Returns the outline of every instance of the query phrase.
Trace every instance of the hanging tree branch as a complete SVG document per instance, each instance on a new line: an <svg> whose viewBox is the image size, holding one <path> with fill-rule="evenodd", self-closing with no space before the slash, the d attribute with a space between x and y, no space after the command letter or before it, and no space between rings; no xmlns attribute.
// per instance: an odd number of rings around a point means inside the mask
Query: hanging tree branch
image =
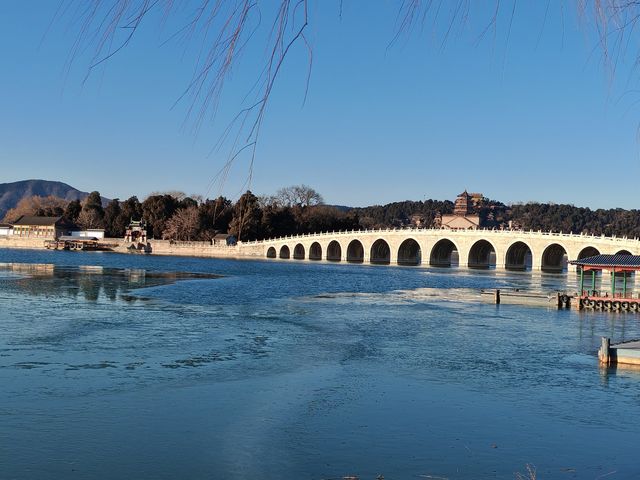
<svg viewBox="0 0 640 480"><path fill-rule="evenodd" d="M305 34L309 24L309 0L195 0L195 5L183 23L163 44L170 40L181 39L188 43L197 37L200 46L191 79L175 103L188 102L185 122L190 122L197 133L208 115L215 117L226 82L248 46L259 41L264 43L265 57L256 79L245 100L247 105L238 107L238 113L223 131L215 150L229 143L228 160L213 181L224 182L234 161L240 154L249 156L249 164L253 166L261 130L269 103L286 59L297 44L302 46L309 60L303 104L307 97L313 60L313 50ZM129 45L145 21L151 21L184 14L191 3L171 0L63 0L59 15L71 14L78 31L67 65L68 69L88 49L93 49L85 79ZM496 33L498 20L505 11L506 39L508 44L518 0L495 0L492 4L479 7L469 0L397 0L396 31L389 44L393 46L401 33L411 31L415 25L424 25L427 19L443 28L441 42L443 49L457 24L464 27L473 9L489 10L489 19L479 33L478 42L490 31ZM639 49L633 41L640 16L640 0L574 0L578 13L590 22L596 30L605 63L613 74L620 59L630 52L640 64ZM259 37L263 18L271 21L267 38ZM342 18L343 2L338 0L336 6L338 15ZM545 7L545 23L551 1L547 0Z"/></svg>
<svg viewBox="0 0 640 480"><path fill-rule="evenodd" d="M309 24L308 0L279 0L271 4L260 4L259 0L201 0L186 21L169 39L181 38L187 42L199 35L201 44L193 76L173 106L188 99L188 105L185 120L192 124L195 132L199 130L208 114L215 117L225 85L234 67L238 65L248 43L254 38L264 16L273 15L271 30L267 38L265 62L253 88L253 97L223 131L217 148L231 139L229 159L219 173L225 178L232 163L240 154L249 151L251 166L254 160L260 132L269 101L286 58L295 44L300 43L307 54L309 70L306 79L305 98L308 91L312 61L312 48L304 33ZM88 79L98 67L102 66L130 44L144 21L158 15L165 19L177 13L178 3L171 0L94 0L88 3L81 0L67 0L65 12L76 6L72 22L80 26L68 60L68 69L87 48L94 48L84 81Z"/></svg>

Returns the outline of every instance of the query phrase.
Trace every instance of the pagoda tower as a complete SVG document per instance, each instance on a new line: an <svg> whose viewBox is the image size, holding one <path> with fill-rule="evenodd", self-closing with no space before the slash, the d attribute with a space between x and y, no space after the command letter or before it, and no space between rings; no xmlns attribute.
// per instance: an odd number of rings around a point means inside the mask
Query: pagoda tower
<svg viewBox="0 0 640 480"><path fill-rule="evenodd" d="M472 204L471 197L466 190L459 195L455 201L454 206L454 215L465 216L472 213Z"/></svg>

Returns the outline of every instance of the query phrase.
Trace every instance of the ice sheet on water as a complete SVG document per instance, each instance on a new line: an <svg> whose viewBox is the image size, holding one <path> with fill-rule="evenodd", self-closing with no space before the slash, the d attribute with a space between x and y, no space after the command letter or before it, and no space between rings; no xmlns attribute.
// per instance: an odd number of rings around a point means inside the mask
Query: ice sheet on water
<svg viewBox="0 0 640 480"><path fill-rule="evenodd" d="M458 288L446 289L425 287L421 288L402 290L395 290L388 292L352 292L324 293L307 297L302 297L301 300L310 302L319 301L328 301L344 303L347 302L354 302L364 304L380 304L393 305L422 302L423 303L434 303L442 301L451 302L477 303L481 299L480 291L476 289Z"/></svg>

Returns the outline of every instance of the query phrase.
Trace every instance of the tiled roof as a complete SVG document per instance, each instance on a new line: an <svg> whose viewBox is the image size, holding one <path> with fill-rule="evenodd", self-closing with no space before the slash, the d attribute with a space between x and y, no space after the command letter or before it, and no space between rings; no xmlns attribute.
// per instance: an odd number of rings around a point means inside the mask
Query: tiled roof
<svg viewBox="0 0 640 480"><path fill-rule="evenodd" d="M38 226L52 226L56 224L60 221L62 217L27 216L23 214L18 220L13 223L13 225Z"/></svg>
<svg viewBox="0 0 640 480"><path fill-rule="evenodd" d="M601 254L569 262L574 265L589 266L614 267L636 267L640 268L640 255L618 254Z"/></svg>

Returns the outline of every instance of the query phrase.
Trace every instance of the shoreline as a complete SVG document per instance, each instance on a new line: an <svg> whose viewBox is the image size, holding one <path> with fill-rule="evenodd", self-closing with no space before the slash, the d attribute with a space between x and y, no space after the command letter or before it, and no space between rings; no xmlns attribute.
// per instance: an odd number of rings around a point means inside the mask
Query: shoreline
<svg viewBox="0 0 640 480"><path fill-rule="evenodd" d="M213 245L208 242L179 242L167 240L150 240L146 243L150 248L150 252L135 251L131 252L127 249L132 243L125 243L124 239L110 238L103 238L104 242L116 244L114 248L100 251L109 253L136 254L204 258L237 259L262 259L261 252L254 251L250 248L241 248L237 245L232 246L222 245ZM18 237L0 237L0 248L17 249L50 250L45 247L45 242L53 239L49 238Z"/></svg>

